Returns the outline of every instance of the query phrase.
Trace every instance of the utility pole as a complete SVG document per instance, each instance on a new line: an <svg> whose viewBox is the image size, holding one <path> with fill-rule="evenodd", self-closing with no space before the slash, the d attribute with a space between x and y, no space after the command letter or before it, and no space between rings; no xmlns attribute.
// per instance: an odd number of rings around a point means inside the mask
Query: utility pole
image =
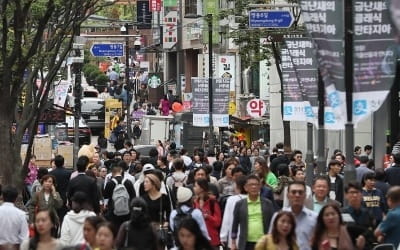
<svg viewBox="0 0 400 250"><path fill-rule="evenodd" d="M131 130L131 126L130 107L131 103L130 92L131 94L129 79L129 50L130 52L129 43L129 37L127 36L125 38L125 82L126 88L128 93L127 94L128 101L127 102L127 112L126 116L127 120L127 132L128 140L131 141L132 135ZM121 35L127 35L129 34L128 28L128 24L127 23L123 26L121 26L120 31L121 31Z"/></svg>
<svg viewBox="0 0 400 250"><path fill-rule="evenodd" d="M325 146L325 133L324 124L325 104L324 106L325 98L325 88L320 71L319 69L318 71L318 130L317 137L318 135L318 140L317 161L317 174L320 175L324 174L326 171L326 167Z"/></svg>
<svg viewBox="0 0 400 250"><path fill-rule="evenodd" d="M209 150L212 150L214 153L214 138L213 134L214 130L213 128L212 109L212 100L213 96L212 89L212 80L213 76L212 63L213 52L212 41L213 24L212 23L213 19L213 15L211 14L207 14L208 30L208 47L209 53L208 68L209 77L208 81L209 91L209 139Z"/></svg>

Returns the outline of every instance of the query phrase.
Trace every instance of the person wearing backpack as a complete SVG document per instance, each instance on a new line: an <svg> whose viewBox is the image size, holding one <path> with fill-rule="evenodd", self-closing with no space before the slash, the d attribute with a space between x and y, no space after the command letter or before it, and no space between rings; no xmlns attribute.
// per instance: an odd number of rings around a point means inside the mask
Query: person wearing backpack
<svg viewBox="0 0 400 250"><path fill-rule="evenodd" d="M177 208L171 212L169 220L171 229L174 233L175 241L177 236L176 233L181 221L186 218L189 217L193 218L198 224L204 237L210 240L207 228L202 212L198 209L193 207L193 203L192 201L193 195L192 191L188 188L184 187L177 187Z"/></svg>
<svg viewBox="0 0 400 250"><path fill-rule="evenodd" d="M167 186L171 189L169 190L173 190L176 195L177 188L186 186L187 176L185 172L184 171L184 162L182 159L178 158L177 160L176 158L173 162L172 168L176 170L171 174L171 175L167 177L166 182Z"/></svg>
<svg viewBox="0 0 400 250"><path fill-rule="evenodd" d="M135 193L133 185L130 180L123 178L123 171L122 167L118 164L113 166L112 171L112 177L110 181L106 185L103 193L104 199L108 199L107 208L105 214L106 219L114 224L116 228L119 228L121 224L125 221L129 220L130 216L130 207L129 205L131 201L135 196Z"/></svg>

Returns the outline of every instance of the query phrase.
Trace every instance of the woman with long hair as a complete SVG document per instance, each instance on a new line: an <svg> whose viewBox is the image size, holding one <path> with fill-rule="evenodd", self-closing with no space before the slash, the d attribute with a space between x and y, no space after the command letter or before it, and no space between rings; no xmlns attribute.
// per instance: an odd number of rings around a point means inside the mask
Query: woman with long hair
<svg viewBox="0 0 400 250"><path fill-rule="evenodd" d="M207 239L202 233L198 224L193 218L184 218L181 222L178 229L177 236L178 234L177 249L180 250L214 250Z"/></svg>
<svg viewBox="0 0 400 250"><path fill-rule="evenodd" d="M254 160L254 170L256 175L261 179L263 183L268 185L269 186L273 189L277 187L278 183L278 180L274 173L271 171L269 169L267 162L264 158L260 157L259 157Z"/></svg>
<svg viewBox="0 0 400 250"><path fill-rule="evenodd" d="M340 210L338 206L334 204L326 204L321 210L317 218L317 223L315 227L314 235L312 239L311 244L313 250L351 250L355 249L343 221Z"/></svg>
<svg viewBox="0 0 400 250"><path fill-rule="evenodd" d="M97 228L96 237L96 250L115 250L114 246L116 237L116 233L113 225L109 222L104 222L100 224L99 224Z"/></svg>
<svg viewBox="0 0 400 250"><path fill-rule="evenodd" d="M161 179L155 174L151 173L146 175L144 178L144 187L145 193L142 197L146 203L148 208L148 212L147 213L153 226L154 230L159 230L168 228L168 219L170 215L171 210L171 206L170 201L168 195L160 193L161 185ZM160 242L161 247L166 242Z"/></svg>
<svg viewBox="0 0 400 250"><path fill-rule="evenodd" d="M298 250L299 248L296 242L296 237L295 233L296 223L295 219L292 213L287 211L282 211L277 214L273 223L272 232L269 234L263 236L257 243L254 250L266 250L264 249L273 250L279 250L283 249L292 250Z"/></svg>
<svg viewBox="0 0 400 250"><path fill-rule="evenodd" d="M56 181L54 176L48 174L44 175L40 181L42 187L41 191L34 194L30 203L28 207L29 213L29 220L31 223L35 220L35 216L37 211L45 209L51 210L56 213L57 209L61 208L63 204L63 200L61 198L59 193L55 190ZM59 221L57 216L56 219L56 226L59 227Z"/></svg>
<svg viewBox="0 0 400 250"><path fill-rule="evenodd" d="M118 249L123 248L127 248L137 250L143 249L152 250L158 250L158 238L156 233L150 223L150 218L148 214L148 210L146 202L140 198L133 198L131 205L131 216L130 220L123 223L119 229L116 241L116 245Z"/></svg>
<svg viewBox="0 0 400 250"><path fill-rule="evenodd" d="M194 203L194 207L199 209L202 213L205 220L207 229L210 237L211 238L210 242L213 247L217 247L220 245L219 230L221 225L222 217L220 208L218 203L216 199L215 199L209 195L210 191L209 186L207 179L201 178L196 180L193 189L196 196Z"/></svg>
<svg viewBox="0 0 400 250"><path fill-rule="evenodd" d="M50 250L48 249L57 250L62 250L63 246L60 241L56 239L57 231L56 223L59 222L55 211L50 209L42 209L37 212L35 217L34 224L34 237L30 239L23 242L20 247L20 250Z"/></svg>

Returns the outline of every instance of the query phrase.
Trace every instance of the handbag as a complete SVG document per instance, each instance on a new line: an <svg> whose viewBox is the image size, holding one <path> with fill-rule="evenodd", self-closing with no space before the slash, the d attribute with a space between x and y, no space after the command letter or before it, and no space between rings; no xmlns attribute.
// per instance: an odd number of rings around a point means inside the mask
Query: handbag
<svg viewBox="0 0 400 250"><path fill-rule="evenodd" d="M172 248L174 246L172 232L167 228L163 227L162 219L163 215L162 204L163 197L161 194L160 201L160 219L159 228L157 228L157 234L159 238L160 242L168 248Z"/></svg>

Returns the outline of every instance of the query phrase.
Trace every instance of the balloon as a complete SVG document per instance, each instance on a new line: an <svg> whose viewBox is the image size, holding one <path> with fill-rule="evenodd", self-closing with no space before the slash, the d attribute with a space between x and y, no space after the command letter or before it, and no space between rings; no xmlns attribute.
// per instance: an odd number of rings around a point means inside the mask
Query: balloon
<svg viewBox="0 0 400 250"><path fill-rule="evenodd" d="M174 102L172 106L172 110L175 112L181 112L183 111L183 107L181 103L177 102Z"/></svg>

